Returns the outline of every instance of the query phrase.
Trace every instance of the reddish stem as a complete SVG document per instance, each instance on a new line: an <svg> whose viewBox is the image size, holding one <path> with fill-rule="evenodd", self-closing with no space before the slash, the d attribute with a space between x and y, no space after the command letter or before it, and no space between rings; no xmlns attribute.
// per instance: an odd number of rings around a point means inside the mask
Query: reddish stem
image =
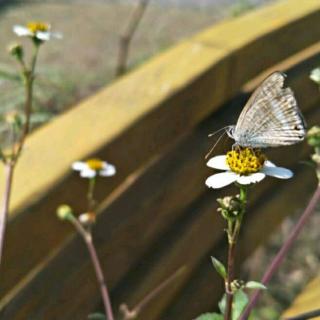
<svg viewBox="0 0 320 320"><path fill-rule="evenodd" d="M294 242L299 235L302 229L306 223L311 214L313 213L320 198L320 183L310 200L308 205L302 214L300 218L294 227L289 236L271 263L268 267L261 281L265 285L267 285L277 269L278 269L284 258L292 246ZM257 290L252 296L249 303L240 318L240 320L247 320L252 310L255 306L262 292L261 290Z"/></svg>
<svg viewBox="0 0 320 320"><path fill-rule="evenodd" d="M98 256L96 250L92 241L92 237L90 232L86 231L81 224L76 218L70 220L77 230L82 237L88 249L90 256L91 260L93 264L97 279L99 285L104 306L106 314L108 320L114 320L114 317L110 298L106 282L105 281L104 276Z"/></svg>

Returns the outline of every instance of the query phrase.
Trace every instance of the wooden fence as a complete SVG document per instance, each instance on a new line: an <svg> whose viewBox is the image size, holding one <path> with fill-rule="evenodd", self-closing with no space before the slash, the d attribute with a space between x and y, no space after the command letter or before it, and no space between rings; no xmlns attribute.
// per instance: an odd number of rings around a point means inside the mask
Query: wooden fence
<svg viewBox="0 0 320 320"><path fill-rule="evenodd" d="M211 191L204 186L205 178L212 172L206 168L204 157L212 142L207 139L208 133L234 122L250 92L265 75L276 69L284 70L288 75L288 83L293 87L300 105L310 125L320 121L319 92L308 78L309 71L319 64L320 58L320 29L316 27L320 19L320 4L318 0L300 1L292 0L275 4L214 26L159 55L37 131L28 139L26 149L17 169L11 215L5 244L4 261L0 275L0 319L85 319L88 313L101 309L99 292L88 256L81 239L73 233L72 227L57 220L55 210L60 203L68 203L80 212L85 206L86 183L70 171L70 164L76 160L96 155L117 165L118 172L115 177L99 182L97 197L102 201L98 222L94 230L94 237L107 279L112 288L112 299L115 306L125 302L132 306L181 267L185 265L185 272L143 310L140 319L153 320L190 319L204 311L212 310L221 294L221 283L212 268L209 258L211 254L223 258L225 247L222 221L216 212L216 198L235 190ZM286 216L302 208L316 184L316 180L311 171L297 163L311 152L304 144L270 151L270 158L281 165L291 167L296 173L294 178L287 182L267 179L256 187L250 198L250 206L241 239L239 258L243 260L262 244ZM215 152L225 152L226 146L220 143Z"/></svg>

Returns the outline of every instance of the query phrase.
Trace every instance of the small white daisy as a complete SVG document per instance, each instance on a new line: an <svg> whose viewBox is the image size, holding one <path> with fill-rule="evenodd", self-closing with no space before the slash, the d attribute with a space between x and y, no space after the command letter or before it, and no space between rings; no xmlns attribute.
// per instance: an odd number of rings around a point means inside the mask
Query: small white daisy
<svg viewBox="0 0 320 320"><path fill-rule="evenodd" d="M290 170L282 167L278 167L274 164L266 159L264 155L259 151L246 148L244 149L234 150L227 153L227 155L221 155L213 157L207 162L207 166L215 169L224 170L226 171L215 174L206 179L206 184L208 187L216 189L221 188L230 184L236 182L242 185L246 185L262 181L267 175L281 179L288 179L293 176L293 172Z"/></svg>
<svg viewBox="0 0 320 320"><path fill-rule="evenodd" d="M115 166L99 159L88 159L88 160L84 162L81 161L77 161L72 164L72 169L76 171L80 171L80 176L84 178L93 178L97 176L98 175L106 177L115 175L116 171L116 170Z"/></svg>
<svg viewBox="0 0 320 320"><path fill-rule="evenodd" d="M53 38L61 39L62 38L62 34L61 33L53 32L50 31L51 27L49 24L41 22L28 22L26 26L16 25L13 28L14 33L15 33L19 36L25 36L29 37L34 38L41 41L47 41Z"/></svg>

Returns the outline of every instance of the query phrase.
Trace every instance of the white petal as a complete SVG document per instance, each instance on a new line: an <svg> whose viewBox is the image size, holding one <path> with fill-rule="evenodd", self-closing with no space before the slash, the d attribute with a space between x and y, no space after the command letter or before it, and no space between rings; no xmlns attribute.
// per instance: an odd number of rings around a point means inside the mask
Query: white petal
<svg viewBox="0 0 320 320"><path fill-rule="evenodd" d="M115 175L116 171L116 169L114 165L109 164L105 162L104 164L104 168L103 169L99 171L99 175L104 176L111 176Z"/></svg>
<svg viewBox="0 0 320 320"><path fill-rule="evenodd" d="M40 39L38 40L46 41L50 40L51 33L47 31L48 32L37 31L36 34L36 38Z"/></svg>
<svg viewBox="0 0 320 320"><path fill-rule="evenodd" d="M15 25L13 28L14 33L15 33L19 36L31 36L34 34L27 28L19 25Z"/></svg>
<svg viewBox="0 0 320 320"><path fill-rule="evenodd" d="M213 175L208 178L207 178L205 182L208 187L216 189L221 188L230 184L236 181L238 176L237 174L229 171L225 171L227 172L218 173Z"/></svg>
<svg viewBox="0 0 320 320"><path fill-rule="evenodd" d="M270 161L268 160L267 159L264 163L264 167L276 167L276 165Z"/></svg>
<svg viewBox="0 0 320 320"><path fill-rule="evenodd" d="M96 171L89 168L87 168L85 169L80 172L80 176L84 178L92 178L96 176Z"/></svg>
<svg viewBox="0 0 320 320"><path fill-rule="evenodd" d="M293 172L291 170L281 167L277 167L274 165L272 166L265 164L261 171L262 172L269 176L270 176L282 179L288 179L292 177L293 176Z"/></svg>
<svg viewBox="0 0 320 320"><path fill-rule="evenodd" d="M212 158L207 162L207 166L208 166L215 169L224 170L228 170L230 169L228 165L227 166L226 157L225 155L220 155Z"/></svg>
<svg viewBox="0 0 320 320"><path fill-rule="evenodd" d="M263 180L264 179L266 175L265 174L261 172L257 172L246 176L239 176L237 180L237 181L239 184L246 185L259 182Z"/></svg>
<svg viewBox="0 0 320 320"><path fill-rule="evenodd" d="M81 171L87 169L88 169L88 165L85 162L77 161L72 164L72 169L76 171Z"/></svg>

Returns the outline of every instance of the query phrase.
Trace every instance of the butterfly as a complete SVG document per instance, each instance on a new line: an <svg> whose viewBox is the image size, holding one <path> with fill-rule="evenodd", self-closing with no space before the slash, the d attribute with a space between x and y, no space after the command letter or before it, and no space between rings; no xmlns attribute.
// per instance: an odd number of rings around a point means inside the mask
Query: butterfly
<svg viewBox="0 0 320 320"><path fill-rule="evenodd" d="M253 93L244 107L240 115L236 124L228 127L227 132L228 136L235 140L235 145L244 147L257 148L275 147L295 144L302 141L305 137L306 133L306 123L298 107L293 91L288 87L284 87L284 83L286 76L284 73L277 71L268 76Z"/></svg>

